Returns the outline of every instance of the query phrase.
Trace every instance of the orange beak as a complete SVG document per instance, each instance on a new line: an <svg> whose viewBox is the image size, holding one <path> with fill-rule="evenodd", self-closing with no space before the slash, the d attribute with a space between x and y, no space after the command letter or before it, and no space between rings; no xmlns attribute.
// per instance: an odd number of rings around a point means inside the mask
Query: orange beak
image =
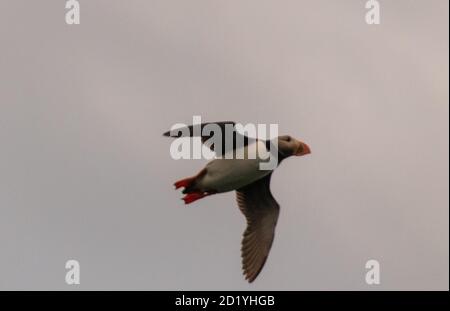
<svg viewBox="0 0 450 311"><path fill-rule="evenodd" d="M298 156L303 156L311 153L311 151L308 145L302 142L300 142L300 145L295 155Z"/></svg>

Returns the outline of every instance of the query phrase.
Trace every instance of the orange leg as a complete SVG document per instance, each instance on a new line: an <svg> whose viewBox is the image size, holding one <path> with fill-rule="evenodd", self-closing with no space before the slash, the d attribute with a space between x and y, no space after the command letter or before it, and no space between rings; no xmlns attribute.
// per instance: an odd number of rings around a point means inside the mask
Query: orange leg
<svg viewBox="0 0 450 311"><path fill-rule="evenodd" d="M197 200L202 198L216 193L217 192L193 192L185 195L182 199L183 201L184 199L185 204L189 204Z"/></svg>

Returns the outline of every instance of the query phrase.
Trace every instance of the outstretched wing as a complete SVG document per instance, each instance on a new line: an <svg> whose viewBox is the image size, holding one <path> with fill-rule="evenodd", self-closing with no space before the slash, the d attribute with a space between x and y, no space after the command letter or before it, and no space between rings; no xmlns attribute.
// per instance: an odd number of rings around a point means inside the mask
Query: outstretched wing
<svg viewBox="0 0 450 311"><path fill-rule="evenodd" d="M218 155L222 156L226 153L232 150L235 150L238 139L243 142L243 146L248 146L250 138L239 133L235 129L235 122L231 121L223 121L221 122L214 122L198 124L180 128L165 132L164 136L177 138L182 137L201 137L202 143L217 153L219 148L215 148L215 144L210 140L216 132L216 130L221 131L217 141L221 146L221 151Z"/></svg>
<svg viewBox="0 0 450 311"><path fill-rule="evenodd" d="M236 190L237 202L240 209L245 216L247 221L247 227L243 235L242 246L241 250L242 254L242 262L245 278L250 282L254 281L262 269L265 263L272 245L279 213L279 205L270 192L270 185L271 173L247 186Z"/></svg>

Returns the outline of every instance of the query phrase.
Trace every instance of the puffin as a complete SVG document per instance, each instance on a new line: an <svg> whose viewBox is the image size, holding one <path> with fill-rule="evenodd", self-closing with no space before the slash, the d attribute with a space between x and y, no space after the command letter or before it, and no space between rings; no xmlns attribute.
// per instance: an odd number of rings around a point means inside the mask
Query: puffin
<svg viewBox="0 0 450 311"><path fill-rule="evenodd" d="M175 189L182 189L184 204L190 204L200 199L210 195L232 191L236 192L237 205L246 219L247 226L243 234L241 246L242 268L245 279L251 284L260 273L266 262L274 239L275 229L281 208L270 191L270 181L274 169L260 170L260 163L266 160L259 155L265 152L277 152L277 162L275 167L279 166L281 162L292 156L303 156L311 153L310 147L305 143L288 135L278 136L276 141L249 137L238 132L233 121L222 121L196 124L165 132L163 136L176 138L185 137L200 137L203 144L216 153L216 157L207 163L205 167L193 176L181 179L174 183ZM220 129L222 134L219 139L212 142L213 133L202 130L207 126L212 125ZM245 157L237 158L238 152ZM275 141L278 147L273 149ZM228 138L231 142L225 143Z"/></svg>

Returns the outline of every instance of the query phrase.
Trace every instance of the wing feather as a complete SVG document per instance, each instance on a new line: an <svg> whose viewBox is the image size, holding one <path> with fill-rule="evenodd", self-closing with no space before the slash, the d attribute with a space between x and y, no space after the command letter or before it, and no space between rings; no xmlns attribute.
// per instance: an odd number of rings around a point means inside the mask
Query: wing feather
<svg viewBox="0 0 450 311"><path fill-rule="evenodd" d="M236 191L237 202L240 209L246 218L247 222L247 227L243 235L242 246L241 250L242 254L242 265L245 277L250 282L254 281L262 269L266 261L274 239L275 229L279 213L279 205L270 192L270 185L271 173L261 179Z"/></svg>

